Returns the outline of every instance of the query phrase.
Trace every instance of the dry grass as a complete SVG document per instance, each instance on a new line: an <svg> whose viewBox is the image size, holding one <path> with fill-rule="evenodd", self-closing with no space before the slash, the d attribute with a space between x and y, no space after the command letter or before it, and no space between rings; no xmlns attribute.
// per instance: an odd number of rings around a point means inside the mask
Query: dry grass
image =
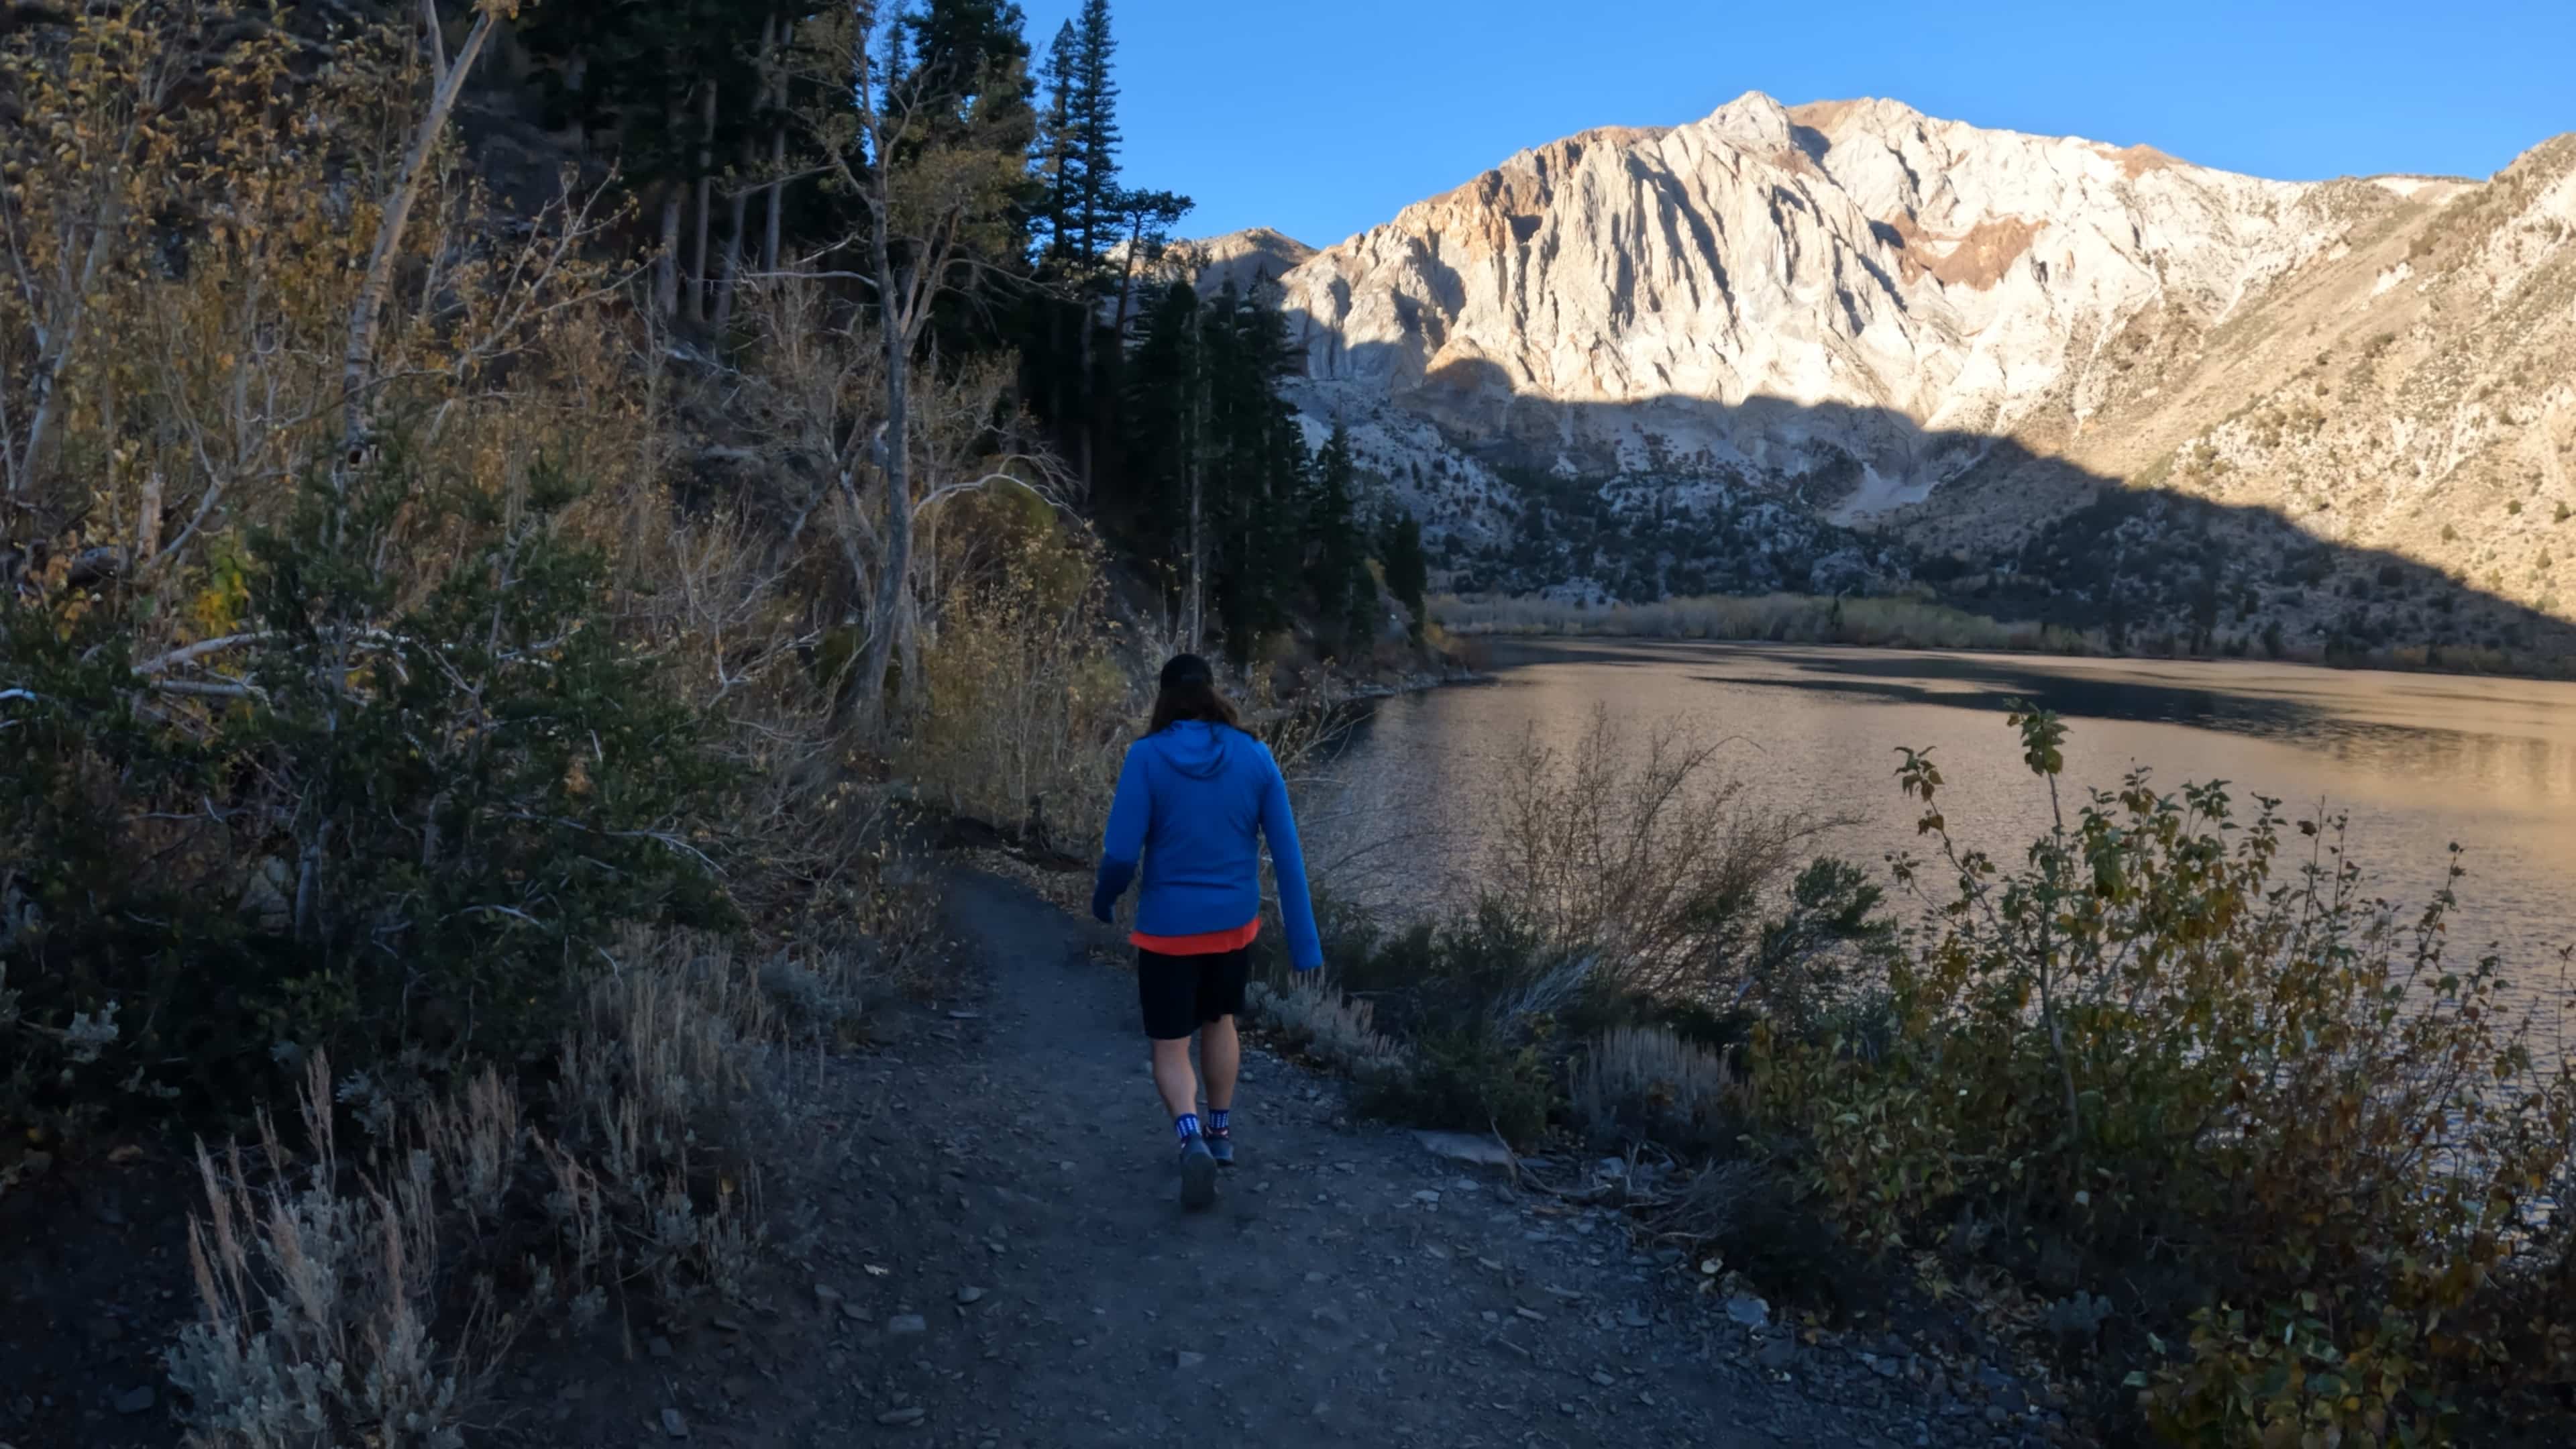
<svg viewBox="0 0 2576 1449"><path fill-rule="evenodd" d="M1248 1005L1254 1019L1278 1035L1284 1044L1363 1081L1387 1076L1401 1070L1411 1055L1402 1045L1376 1029L1373 1004L1347 995L1320 971L1298 975L1285 987L1256 982L1249 990Z"/></svg>
<svg viewBox="0 0 2576 1449"><path fill-rule="evenodd" d="M487 1079L454 1108L422 1114L390 1172L345 1172L337 1151L327 1062L316 1057L299 1102L310 1158L298 1174L270 1116L261 1114L256 1151L198 1152L206 1215L191 1220L189 1253L202 1311L170 1354L171 1378L193 1400L191 1443L262 1449L364 1439L387 1445L458 1449L466 1416L519 1320L496 1313L488 1281L477 1282L464 1318L437 1336L450 1212L471 1219L494 1198L481 1171L497 1158L515 1161L525 1140L512 1102Z"/></svg>
<svg viewBox="0 0 2576 1449"><path fill-rule="evenodd" d="M1584 734L1569 750L1554 750L1531 735L1497 771L1481 881L1487 894L1562 956L1598 957L1597 973L1588 984L1631 997L1677 999L1704 996L1733 968L1749 966L1757 919L1800 853L1836 821L1753 810L1744 802L1744 783L1720 768L1722 742L1693 738L1666 726L1637 741L1598 708Z"/></svg>
<svg viewBox="0 0 2576 1449"><path fill-rule="evenodd" d="M1630 1026L1608 1029L1591 1040L1573 1077L1572 1104L1579 1118L1598 1136L1641 1133L1653 1140L1683 1147L1731 1141L1748 1105L1744 1083L1717 1053L1685 1041L1667 1028Z"/></svg>
<svg viewBox="0 0 2576 1449"><path fill-rule="evenodd" d="M789 1138L783 1051L812 1031L839 1029L859 998L861 963L816 947L751 961L720 937L628 933L559 1042L547 1110L529 1115L506 1079L490 1070L404 1110L377 1101L363 1076L339 1083L316 1056L299 1095L301 1159L265 1113L254 1144L199 1152L204 1202L190 1229L200 1314L170 1355L171 1377L190 1402L191 1443L245 1449L362 1442L390 1446L458 1446L511 1339L534 1322L561 1319L582 1328L636 1298L664 1305L706 1294L738 1300L765 1236L758 1186ZM378 1127L359 1158L342 1153L335 1119L344 1104Z"/></svg>

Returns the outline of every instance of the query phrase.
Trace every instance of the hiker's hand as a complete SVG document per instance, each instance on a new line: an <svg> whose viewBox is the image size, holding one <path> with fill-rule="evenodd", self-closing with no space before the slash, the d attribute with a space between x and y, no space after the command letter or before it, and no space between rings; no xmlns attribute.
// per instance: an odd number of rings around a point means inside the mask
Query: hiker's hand
<svg viewBox="0 0 2576 1449"><path fill-rule="evenodd" d="M1098 872L1091 904L1093 917L1101 923L1114 925L1116 904L1136 875L1136 864L1104 858Z"/></svg>

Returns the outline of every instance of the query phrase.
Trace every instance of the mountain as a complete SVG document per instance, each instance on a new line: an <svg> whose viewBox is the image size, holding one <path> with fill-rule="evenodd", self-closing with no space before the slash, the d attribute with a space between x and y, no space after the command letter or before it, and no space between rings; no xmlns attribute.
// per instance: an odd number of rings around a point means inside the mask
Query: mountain
<svg viewBox="0 0 2576 1449"><path fill-rule="evenodd" d="M1228 283L1247 291L1262 282L1275 281L1316 256L1316 249L1267 227L1255 227L1199 241L1186 247L1184 260L1200 288L1214 292Z"/></svg>
<svg viewBox="0 0 2576 1449"><path fill-rule="evenodd" d="M1455 584L1636 597L1713 586L1813 588L1930 581L2005 609L2248 639L2262 623L2347 642L2540 647L2576 609L2551 550L2576 551L2576 306L2576 135L2541 144L2488 182L2412 176L2283 183L2210 170L2151 149L1977 128L1879 99L1788 107L1752 93L1687 126L1592 130L1535 149L1284 270L1279 284L1306 362L1296 400L1315 425L1349 422L1370 466L1423 517ZM1563 534L1586 529L1609 544L1569 548Z"/></svg>

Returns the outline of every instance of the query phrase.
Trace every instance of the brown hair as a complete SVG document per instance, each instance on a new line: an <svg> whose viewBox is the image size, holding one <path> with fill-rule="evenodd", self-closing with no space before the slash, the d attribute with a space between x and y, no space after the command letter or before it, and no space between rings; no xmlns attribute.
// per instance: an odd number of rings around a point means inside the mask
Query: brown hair
<svg viewBox="0 0 2576 1449"><path fill-rule="evenodd" d="M1156 735L1180 720L1198 720L1241 729L1239 713L1217 688L1210 668L1194 655L1174 657L1163 669L1147 732Z"/></svg>

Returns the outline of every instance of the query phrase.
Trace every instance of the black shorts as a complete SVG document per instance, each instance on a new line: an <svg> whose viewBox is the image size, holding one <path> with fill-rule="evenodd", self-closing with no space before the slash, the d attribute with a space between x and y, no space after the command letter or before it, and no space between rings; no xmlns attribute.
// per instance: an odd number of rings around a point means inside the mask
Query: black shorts
<svg viewBox="0 0 2576 1449"><path fill-rule="evenodd" d="M1250 965L1250 951L1241 949L1218 953L1174 956L1139 949L1137 971L1145 1034L1156 1040L1186 1039L1200 1026L1243 1012Z"/></svg>

